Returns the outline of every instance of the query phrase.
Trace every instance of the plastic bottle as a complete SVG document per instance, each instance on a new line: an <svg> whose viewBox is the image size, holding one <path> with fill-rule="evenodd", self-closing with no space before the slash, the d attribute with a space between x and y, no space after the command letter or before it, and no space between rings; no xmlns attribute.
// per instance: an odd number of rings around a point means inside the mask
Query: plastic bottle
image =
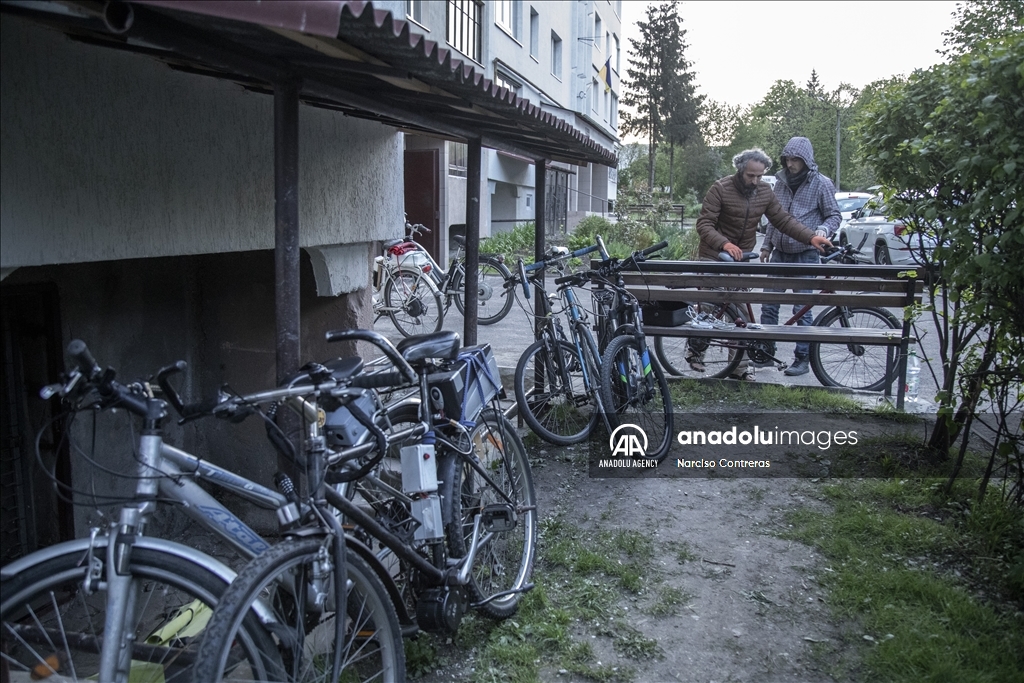
<svg viewBox="0 0 1024 683"><path fill-rule="evenodd" d="M915 349L910 349L907 363L905 400L915 402L918 400L920 381L921 367Z"/></svg>

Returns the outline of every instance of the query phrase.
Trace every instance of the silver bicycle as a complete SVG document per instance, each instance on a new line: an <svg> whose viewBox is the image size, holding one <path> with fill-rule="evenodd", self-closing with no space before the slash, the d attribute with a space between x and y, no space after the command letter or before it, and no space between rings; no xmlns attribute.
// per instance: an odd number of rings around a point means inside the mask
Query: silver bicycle
<svg viewBox="0 0 1024 683"><path fill-rule="evenodd" d="M221 562L195 549L144 533L159 503L172 502L229 544L242 558L252 559L271 546L198 484L201 479L264 509L275 511L282 529L295 527L309 510L300 509L288 478L280 479L282 492L274 491L163 442L163 425L168 417L168 402L155 396L148 382L117 383L112 369L101 370L83 342L76 340L67 349L77 364L64 383L43 389L43 399L59 395L78 409L105 410L117 407L142 419L143 430L136 445L136 491L109 529L92 529L91 536L47 547L9 564L0 571L0 661L5 680L191 681L199 637L235 572ZM371 552L346 537L347 559L359 567L348 574L351 594L368 596L366 622L377 624L375 659L367 665L382 671L381 680L404 680L404 657L394 598L399 594ZM256 600L247 613L227 655L233 667L255 680L278 680L282 666L275 615L266 604ZM315 419L316 409L301 397L316 393L316 387L300 384L242 397L221 397L211 404L182 405L168 378L186 367L180 362L158 371L155 380L185 420L211 414L230 419L241 418L262 402L275 401ZM342 377L360 371L355 363L335 370ZM321 645L331 657L336 651L334 640Z"/></svg>

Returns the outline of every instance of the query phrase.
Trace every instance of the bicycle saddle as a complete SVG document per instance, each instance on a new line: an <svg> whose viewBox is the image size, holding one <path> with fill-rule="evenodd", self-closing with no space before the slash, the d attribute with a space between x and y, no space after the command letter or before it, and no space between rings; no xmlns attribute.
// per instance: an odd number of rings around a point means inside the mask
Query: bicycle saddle
<svg viewBox="0 0 1024 683"><path fill-rule="evenodd" d="M459 334L453 331L443 330L435 333L411 336L400 341L396 346L397 350L405 360L411 364L415 362L430 359L436 359L455 360L461 345Z"/></svg>

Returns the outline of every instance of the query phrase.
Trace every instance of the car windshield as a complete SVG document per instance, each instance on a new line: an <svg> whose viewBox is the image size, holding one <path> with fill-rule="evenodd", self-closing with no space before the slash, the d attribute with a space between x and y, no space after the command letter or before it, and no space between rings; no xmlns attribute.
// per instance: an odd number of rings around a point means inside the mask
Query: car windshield
<svg viewBox="0 0 1024 683"><path fill-rule="evenodd" d="M844 199L837 200L840 212L852 212L864 206L870 198L848 198Z"/></svg>

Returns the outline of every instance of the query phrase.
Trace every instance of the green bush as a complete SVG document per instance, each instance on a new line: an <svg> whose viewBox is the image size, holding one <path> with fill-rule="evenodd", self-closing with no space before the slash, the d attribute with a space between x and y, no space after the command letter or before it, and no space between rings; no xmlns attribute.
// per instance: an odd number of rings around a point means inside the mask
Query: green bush
<svg viewBox="0 0 1024 683"><path fill-rule="evenodd" d="M528 222L517 225L511 231L498 233L481 241L480 252L503 254L509 264L514 264L518 258L522 258L526 264L534 262L535 236L535 222Z"/></svg>

